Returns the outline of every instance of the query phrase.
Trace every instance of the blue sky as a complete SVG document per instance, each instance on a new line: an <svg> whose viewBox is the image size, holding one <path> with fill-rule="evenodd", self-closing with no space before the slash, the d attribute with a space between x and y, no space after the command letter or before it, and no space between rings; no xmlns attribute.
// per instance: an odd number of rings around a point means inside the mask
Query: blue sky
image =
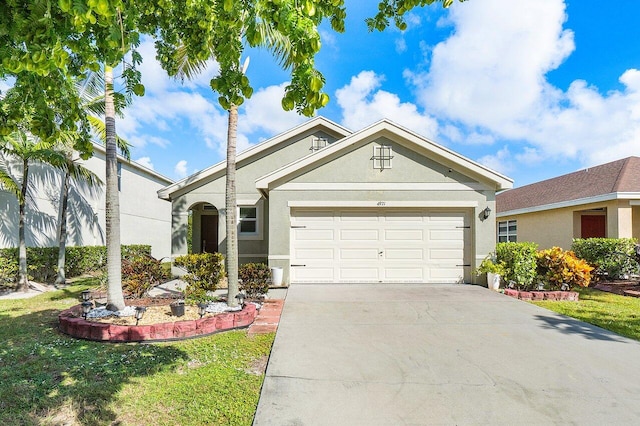
<svg viewBox="0 0 640 426"><path fill-rule="evenodd" d="M318 113L355 131L386 117L514 179L515 187L631 155L640 155L640 70L640 1L623 0L613 5L593 0L469 0L444 11L438 6L414 10L408 17L409 27L404 33L390 27L385 33L368 33L363 19L375 13L377 1L347 0L348 19L346 34L333 34L328 25L321 27L323 46L316 63L325 76L331 103ZM133 144L132 158L175 180L224 160L227 118L207 84L217 67L213 63L207 72L194 81L182 83L169 79L155 62L152 41L146 40L141 47L144 60L142 71L147 94L136 100L117 125L118 132ZM288 76L263 52L251 51L248 75L255 89L253 97L240 109L240 150L305 121L294 113L284 113L279 104Z"/></svg>

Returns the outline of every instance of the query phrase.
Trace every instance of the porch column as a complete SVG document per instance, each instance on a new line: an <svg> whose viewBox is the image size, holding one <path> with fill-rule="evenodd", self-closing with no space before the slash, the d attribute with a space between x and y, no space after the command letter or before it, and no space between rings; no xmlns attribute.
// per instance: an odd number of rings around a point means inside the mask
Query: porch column
<svg viewBox="0 0 640 426"><path fill-rule="evenodd" d="M626 200L619 200L615 208L612 209L608 209L608 225L608 238L633 238L633 215L632 208Z"/></svg>

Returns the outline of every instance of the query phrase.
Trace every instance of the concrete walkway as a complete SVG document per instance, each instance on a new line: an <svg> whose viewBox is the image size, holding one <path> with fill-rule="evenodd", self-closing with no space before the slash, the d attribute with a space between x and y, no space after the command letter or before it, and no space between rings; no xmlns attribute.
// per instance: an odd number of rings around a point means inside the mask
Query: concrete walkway
<svg viewBox="0 0 640 426"><path fill-rule="evenodd" d="M640 424L640 343L480 287L463 285L296 285L289 289L256 414L254 425L328 425L521 424Z"/></svg>

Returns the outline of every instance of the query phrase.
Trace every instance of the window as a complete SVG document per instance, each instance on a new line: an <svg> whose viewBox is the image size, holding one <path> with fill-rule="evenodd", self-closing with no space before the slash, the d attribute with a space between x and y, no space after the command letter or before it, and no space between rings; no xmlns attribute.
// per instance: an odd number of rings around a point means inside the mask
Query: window
<svg viewBox="0 0 640 426"><path fill-rule="evenodd" d="M372 156L374 169L378 169L383 170L392 168L392 157L393 159L392 151L392 147L385 145L380 145L378 146L374 146L373 157Z"/></svg>
<svg viewBox="0 0 640 426"><path fill-rule="evenodd" d="M327 146L328 142L326 138L316 137L318 138L313 138L312 143L310 150L313 151L317 151Z"/></svg>
<svg viewBox="0 0 640 426"><path fill-rule="evenodd" d="M121 191L122 185L122 164L121 162L117 162L117 177L118 187L118 191Z"/></svg>
<svg viewBox="0 0 640 426"><path fill-rule="evenodd" d="M503 221L498 223L498 242L517 242L517 220L511 220L509 221Z"/></svg>
<svg viewBox="0 0 640 426"><path fill-rule="evenodd" d="M258 232L257 207L240 207L239 210L239 221L238 219L239 233L241 235L256 235Z"/></svg>

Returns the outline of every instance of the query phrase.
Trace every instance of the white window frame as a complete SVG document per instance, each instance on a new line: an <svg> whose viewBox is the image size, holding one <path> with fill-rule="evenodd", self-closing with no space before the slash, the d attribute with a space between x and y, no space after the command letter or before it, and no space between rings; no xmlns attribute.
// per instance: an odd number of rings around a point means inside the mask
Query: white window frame
<svg viewBox="0 0 640 426"><path fill-rule="evenodd" d="M261 200L256 203L239 201L237 205L237 234L239 240L263 240L263 201ZM256 212L255 225L256 223L256 230L253 232L241 232L241 225L242 221L240 214L240 208L254 208ZM253 217L250 221L254 221Z"/></svg>
<svg viewBox="0 0 640 426"><path fill-rule="evenodd" d="M497 229L497 238L498 242L517 242L517 220L508 220L506 221L499 221ZM516 228L512 231L509 229L513 226ZM502 238L506 239L503 241L500 239ZM504 230L500 229L504 226Z"/></svg>
<svg viewBox="0 0 640 426"><path fill-rule="evenodd" d="M373 145L373 168L381 170L392 169L393 150L391 145Z"/></svg>
<svg viewBox="0 0 640 426"><path fill-rule="evenodd" d="M118 191L121 191L122 189L122 163L119 161L117 161L117 179Z"/></svg>

